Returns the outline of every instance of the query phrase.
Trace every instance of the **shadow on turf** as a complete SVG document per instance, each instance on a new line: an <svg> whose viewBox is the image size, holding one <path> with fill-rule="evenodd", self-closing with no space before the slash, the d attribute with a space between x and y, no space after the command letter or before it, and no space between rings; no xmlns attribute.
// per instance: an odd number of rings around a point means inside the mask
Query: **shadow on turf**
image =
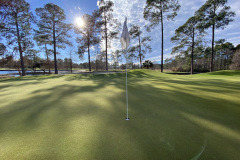
<svg viewBox="0 0 240 160"><path fill-rule="evenodd" d="M209 73L207 74L211 75L215 75L226 76L240 76L240 71L238 70L224 70L220 71L217 71Z"/></svg>
<svg viewBox="0 0 240 160"><path fill-rule="evenodd" d="M54 75L43 75L37 76L39 75L33 76L29 76L19 77L15 77L3 79L0 79L1 84L2 83L7 82L15 82L22 81L31 80L38 81L50 79L60 78L61 77L65 75L56 75L52 74Z"/></svg>
<svg viewBox="0 0 240 160"><path fill-rule="evenodd" d="M107 157L111 159L134 159L138 158L147 159L190 159L198 154L206 140L208 145L202 155L202 159L211 159L213 153L216 159L221 159L236 158L231 156L233 152L236 156L240 156L236 149L240 142L236 142L229 136L207 128L196 122L183 116L183 113L212 122L239 132L239 108L236 104L229 101L218 98L211 98L207 99L188 93L175 85L175 84L199 86L198 85L215 86L220 90L222 85L233 90L232 84L225 84L223 80L214 81L207 81L196 82L192 79L189 83L181 80L172 80L168 77L157 77L140 71L129 74L129 105L130 121L125 121L125 96L124 92L125 86L125 74L97 75L79 75L67 77L65 81L76 81L87 80L95 82L96 86L78 86L69 84L57 86L47 89L41 89L32 93L32 97L20 101L0 109L0 136L9 133L14 134L25 133L37 130L46 124L54 135L48 135L53 139L49 142L55 143L66 135L63 133L69 132L68 127L70 121L76 117L81 117L86 118L86 115L98 115L97 120L99 121L96 130L98 130L98 137L95 138L96 142L89 151L95 158L104 159ZM87 93L92 93L109 85L113 85L123 90L123 94L118 95L110 98L103 96L110 104L114 108L114 112L100 108L94 100L83 103L79 102L79 107L70 108L64 105L64 99L71 99L72 95ZM172 89L161 89L154 87L153 84L159 81L165 85ZM197 92L200 88L190 86ZM153 82L146 85L143 81L148 81ZM214 92L214 90L208 89L205 91ZM226 108L231 107L231 112ZM228 103L227 107L223 105ZM142 83L135 84L142 81Z"/></svg>
<svg viewBox="0 0 240 160"><path fill-rule="evenodd" d="M17 77L6 79L0 79L0 84L1 82L0 88L3 92L3 89L6 89L10 87L17 87L21 86L22 87L30 85L37 85L41 83L45 83L44 80L54 79L62 77L64 75L45 75L41 76L29 76L21 77ZM22 83L15 83L13 82L24 82ZM12 84L9 84L10 83Z"/></svg>

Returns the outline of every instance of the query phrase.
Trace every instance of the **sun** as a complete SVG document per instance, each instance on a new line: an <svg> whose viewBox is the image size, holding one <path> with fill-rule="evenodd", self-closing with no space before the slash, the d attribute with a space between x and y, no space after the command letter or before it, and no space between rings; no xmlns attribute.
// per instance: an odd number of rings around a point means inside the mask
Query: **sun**
<svg viewBox="0 0 240 160"><path fill-rule="evenodd" d="M76 17L75 20L75 24L80 27L83 27L84 26L84 22L82 18L80 17Z"/></svg>

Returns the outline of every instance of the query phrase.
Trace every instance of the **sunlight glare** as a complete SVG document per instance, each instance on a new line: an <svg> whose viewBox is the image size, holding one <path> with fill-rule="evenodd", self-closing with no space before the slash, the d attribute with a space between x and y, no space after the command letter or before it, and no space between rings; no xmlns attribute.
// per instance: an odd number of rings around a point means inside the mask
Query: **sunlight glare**
<svg viewBox="0 0 240 160"><path fill-rule="evenodd" d="M77 26L82 27L84 26L84 22L82 18L80 17L76 17L75 20L75 24L76 22Z"/></svg>

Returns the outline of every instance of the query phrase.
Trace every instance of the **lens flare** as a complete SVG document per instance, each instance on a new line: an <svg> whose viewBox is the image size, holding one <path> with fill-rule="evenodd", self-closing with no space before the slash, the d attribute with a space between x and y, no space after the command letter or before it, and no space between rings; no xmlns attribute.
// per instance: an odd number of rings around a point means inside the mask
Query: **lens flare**
<svg viewBox="0 0 240 160"><path fill-rule="evenodd" d="M83 27L84 25L84 20L80 17L76 17L75 20L75 24L79 27Z"/></svg>

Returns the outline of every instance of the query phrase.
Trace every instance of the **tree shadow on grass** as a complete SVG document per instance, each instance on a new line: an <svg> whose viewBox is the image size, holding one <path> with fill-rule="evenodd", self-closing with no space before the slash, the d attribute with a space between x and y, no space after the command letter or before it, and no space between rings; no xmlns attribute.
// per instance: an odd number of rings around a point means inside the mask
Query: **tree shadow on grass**
<svg viewBox="0 0 240 160"><path fill-rule="evenodd" d="M240 71L238 70L221 70L223 71L218 71L209 73L210 75L214 75L227 76L231 76L238 77L239 76L240 78Z"/></svg>
<svg viewBox="0 0 240 160"><path fill-rule="evenodd" d="M206 152L201 155L207 159L211 159L213 154L216 157L226 159L236 159L239 155L235 148L239 145L239 142L234 141L227 133L217 133L218 130L212 130L201 125L196 125L195 121L187 118L181 113L186 113L210 122L210 124L219 124L229 130L237 130L236 133L239 133L238 124L232 124L233 120L238 121L238 116L239 110L236 103L233 103L227 100L223 100L219 101L218 97L210 99L206 99L189 93L185 93L181 88L177 88L173 85L168 85L167 80L170 78L160 78L160 80L165 79L166 81L165 85L175 89L175 91L166 89L155 88L154 85L147 85L143 83L142 85L136 85L134 77L141 78L145 78L137 81L153 80L158 81L157 77L146 74L142 74L138 71L138 75L134 75L130 76L129 85L129 113L131 120L128 122L124 121L125 116L124 113L122 118L117 115L124 112L124 103L117 104L116 111L114 114L108 114L108 120L104 121L104 125L100 125L98 129L102 131L99 135L99 141L96 146L92 149L91 153L96 156L94 158L100 157L103 159L107 157L125 159L159 159L160 157L164 159L190 159L194 157L198 154L202 147L206 147L206 140L210 143L207 147ZM121 99L117 98L108 99L114 105ZM227 151L224 147L218 147L219 144L225 145L229 142ZM121 101L125 102L124 95L122 95ZM225 106L220 104L229 104L229 109ZM210 139L214 136L216 139L212 140ZM121 120L114 118L116 117L121 118ZM217 105L221 105L222 109ZM230 154L234 151L234 155Z"/></svg>
<svg viewBox="0 0 240 160"><path fill-rule="evenodd" d="M77 103L75 99L73 104L69 103L71 98L76 94L83 94L87 92L93 92L96 90L95 86L88 86L78 87L74 85L59 85L46 90L42 89L32 93L32 97L21 100L9 106L0 109L0 137L5 137L7 135L13 139L19 139L19 137L25 137L25 135L29 135L29 140L31 140L28 145L24 143L24 138L22 139L20 144L16 142L16 144L13 140L8 142L8 145L11 146L21 147L21 143L26 146L32 146L27 150L23 150L26 153L31 152L29 159L38 159L40 155L45 160L45 158L58 159L62 159L64 154L63 149L65 149L58 145L65 142L62 142L67 138L72 131L70 125L74 119L82 119L89 116L96 114L100 110L94 102L86 99L85 102L81 102ZM24 153L22 157L16 157L16 159L24 159ZM36 155L38 150L42 152L38 155ZM12 155L10 151L9 153L5 153L5 155ZM4 141L0 142L3 146ZM38 143L41 147L37 146ZM71 157L69 153L67 155Z"/></svg>
<svg viewBox="0 0 240 160"><path fill-rule="evenodd" d="M81 94L87 92L94 92L97 88L98 90L98 86L87 86L79 87L72 85L62 85L54 87L47 89L42 89L32 92L33 97L22 100L21 100L10 106L2 108L0 108L1 118L0 122L3 124L4 123L8 124L8 120L21 118L19 119L25 119L24 122L20 122L23 124L28 126L37 127L39 126L35 125L39 120L40 119L42 114L49 110L55 109L60 110L64 108L68 104L63 104L61 105L60 103L62 99L71 99L71 97L75 94ZM80 112L75 112L78 116L81 115ZM59 115L63 115L67 113L64 113L64 114L60 112ZM4 129L1 129L0 132L4 132ZM7 125L6 126L8 129Z"/></svg>
<svg viewBox="0 0 240 160"><path fill-rule="evenodd" d="M62 77L65 75L41 75L39 76L28 76L20 77L16 77L5 79L0 79L0 82L16 82L20 81L33 80L39 81L40 80L53 79Z"/></svg>
<svg viewBox="0 0 240 160"><path fill-rule="evenodd" d="M230 82L226 80L222 79L196 79L198 80L192 79L193 80L188 79L187 81L183 79L181 80L175 80L167 79L163 79L163 81L168 83L179 84L189 86L187 85L192 86L196 86L213 87L218 87L224 89L234 89L239 88L240 90L240 84L237 82Z"/></svg>
<svg viewBox="0 0 240 160"><path fill-rule="evenodd" d="M218 128L212 129L206 125L216 124L218 126L223 126L223 131L230 130L239 133L240 120L238 116L239 110L237 104L225 99L220 101L218 97L207 99L185 91L180 87L175 84L184 85L177 81L172 82L170 77L162 77L152 76L145 73L138 72L129 74L129 111L130 121L125 120L126 113L125 98L124 74L110 75L79 75L66 77L65 80L70 83L51 87L48 89L40 89L32 93L32 97L21 100L12 105L0 109L0 137L9 134L17 136L24 134L40 133L46 136L42 138L37 139L31 138L35 141L42 144L40 155L42 158L60 159L64 157L74 159L161 159L190 159L197 155L202 146L207 142L206 150L201 155L203 159L236 159L240 156L236 148L239 146L240 142L230 137L228 133L218 133ZM115 92L113 91L105 96L104 91L111 84L122 92ZM159 81L168 87L164 89L156 87L153 82L157 82ZM83 125L80 129L75 132L71 126L74 121L76 126ZM82 82L93 81L94 83L84 86L79 84ZM84 134L83 138L74 136L74 132L78 135ZM33 152L29 158L38 158ZM201 89L196 88L192 88L197 92ZM99 96L95 99L91 94ZM60 146L58 144L66 147L65 150ZM151 83L144 83L147 79ZM74 140L79 143L73 144ZM201 81L207 85L209 82L205 82ZM143 82L137 84L136 81ZM228 106L221 105L227 103ZM85 143L83 139L88 139ZM54 154L48 151L50 149ZM70 145L67 140L71 141ZM191 81L187 83L195 83ZM232 88L230 84L228 88ZM103 101L106 103L99 103Z"/></svg>
<svg viewBox="0 0 240 160"><path fill-rule="evenodd" d="M190 120L183 117L182 113L186 113L198 116L209 121L228 127L225 128L236 128L238 124L230 125L224 121L225 120L215 116L211 117L216 112L211 108L205 110L209 113L205 115L205 111L200 108L205 106L200 104L196 105L186 104L186 100L192 99L191 103L193 104L199 101L208 101L204 103L211 103L212 100L199 99L199 97L188 94L166 90L160 90L153 87L146 87L143 85L138 86L130 85L129 88L129 109L130 121L124 121L124 117L120 120L113 118L118 117L116 113L122 112L119 105L116 109L115 115L109 115L111 120L105 121L103 126L99 126L99 130L103 130L99 139L98 145L93 149L92 153L103 158L107 156L114 158L121 157L120 159L126 158L133 159L159 159L160 157L164 159L190 159L198 154L199 150L205 145L206 141L209 141L208 152L204 156L208 159L214 154L218 153L215 157L227 159L229 158L236 159L238 152L233 147L239 145L240 142L235 142L227 135L217 133L202 126L198 126ZM224 143L230 143L228 151L223 147L218 150L215 148L219 142L221 142L223 137L225 138ZM216 143L209 138L213 137L217 137ZM109 100L115 103L117 98ZM225 115L225 118L229 118L233 115ZM230 155L233 150L236 156ZM175 98L181 94L182 98ZM217 152L225 150L225 152L219 153ZM235 120L240 118L235 117Z"/></svg>
<svg viewBox="0 0 240 160"><path fill-rule="evenodd" d="M204 90L208 90L214 92L215 92L214 88L218 88L218 92L220 89L222 92L227 91L224 89L227 89L240 90L240 85L239 81L227 81L229 80L222 78L223 79L216 78L218 79L212 79L215 77L211 77L211 75L208 76L210 77L204 78L202 78L194 79L198 77L196 77L193 79L190 78L192 77L191 75L187 76L161 76L161 73L157 74L157 71L154 75L152 74L147 74L146 72L138 71L134 71L134 73L132 75L131 72L129 78L136 78L140 81L147 81L154 82L153 84L155 83L162 82L181 85L186 85L186 87L190 86L194 86L199 89Z"/></svg>
<svg viewBox="0 0 240 160"><path fill-rule="evenodd" d="M42 75L40 76L30 76L20 77L16 77L7 79L3 79L1 80L0 78L0 89L5 89L10 87L14 87L23 86L23 87L29 85L36 85L42 83L44 83L44 80L54 79L59 78L64 76L62 75Z"/></svg>

